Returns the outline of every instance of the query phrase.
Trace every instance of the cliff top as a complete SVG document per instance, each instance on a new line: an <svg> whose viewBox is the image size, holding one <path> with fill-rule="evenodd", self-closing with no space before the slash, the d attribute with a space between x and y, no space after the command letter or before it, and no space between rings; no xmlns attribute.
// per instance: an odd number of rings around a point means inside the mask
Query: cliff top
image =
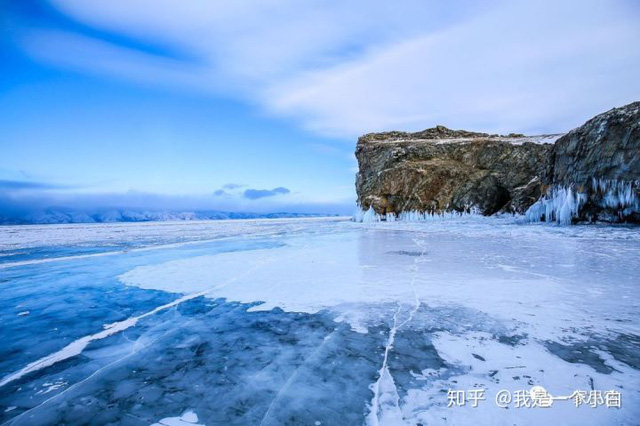
<svg viewBox="0 0 640 426"><path fill-rule="evenodd" d="M377 133L370 133L363 136L358 139L364 142L371 141L400 140L414 140L437 139L479 138L496 137L501 136L496 134L492 134L462 130L453 130L441 125L435 127L416 132L409 132L393 131ZM519 134L511 134L505 137L522 137L525 135Z"/></svg>
<svg viewBox="0 0 640 426"><path fill-rule="evenodd" d="M526 136L522 134L512 133L506 135L492 134L462 130L453 130L441 125L435 127L416 132L409 132L393 131L377 133L369 133L362 136L358 139L358 143L379 142L425 141L435 141L442 143L460 141L466 141L476 139L482 139L503 140L517 144L526 142L541 143L553 143L563 134L558 134L534 136Z"/></svg>

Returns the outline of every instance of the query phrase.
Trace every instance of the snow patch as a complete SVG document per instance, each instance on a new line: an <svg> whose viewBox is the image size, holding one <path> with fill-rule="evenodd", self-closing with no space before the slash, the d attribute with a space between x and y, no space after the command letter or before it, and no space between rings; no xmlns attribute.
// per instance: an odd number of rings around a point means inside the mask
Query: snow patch
<svg viewBox="0 0 640 426"><path fill-rule="evenodd" d="M572 424L614 424L634 423L636 410L612 412L610 408L576 407L572 401L556 400L550 408L516 408L511 403L508 410L495 404L497 392L505 390L511 393L531 389L535 386L541 386L554 397L567 396L578 390L595 388L604 391L613 389L623 393L626 404L635 403L635 396L628 388L628 382L636 379L632 368L613 360L616 369L610 374L599 373L590 366L578 363L568 363L547 350L543 344L533 339L527 339L515 345L501 343L491 333L471 331L460 335L442 331L434 334L432 341L439 355L451 367L441 370L423 370L424 386L409 390L402 409L404 419L410 424L467 424L471 418L476 425L517 424L558 424L558 419L571 419ZM447 400L441 396L443 389L461 390L484 389L484 399L475 407L469 402L463 407L447 407ZM446 372L454 372L453 376Z"/></svg>
<svg viewBox="0 0 640 426"><path fill-rule="evenodd" d="M205 426L198 423L198 416L191 410L189 410L180 416L176 417L170 417L164 418L155 423L151 426Z"/></svg>

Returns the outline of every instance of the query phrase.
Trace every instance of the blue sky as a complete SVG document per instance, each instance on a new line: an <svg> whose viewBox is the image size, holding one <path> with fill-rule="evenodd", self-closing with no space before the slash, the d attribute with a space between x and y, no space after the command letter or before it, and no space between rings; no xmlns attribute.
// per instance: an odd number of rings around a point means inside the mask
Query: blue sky
<svg viewBox="0 0 640 426"><path fill-rule="evenodd" d="M458 1L341 2L272 0L239 2L146 0L118 1L113 0L2 1L0 107L0 191L8 201L42 207L48 204L88 207L95 205L259 211L311 211L348 213L354 207L355 143L358 134L395 129L416 130L440 124L477 131L539 133L566 131L604 110L640 99L640 82L636 75L640 64L640 7L637 1Z"/></svg>

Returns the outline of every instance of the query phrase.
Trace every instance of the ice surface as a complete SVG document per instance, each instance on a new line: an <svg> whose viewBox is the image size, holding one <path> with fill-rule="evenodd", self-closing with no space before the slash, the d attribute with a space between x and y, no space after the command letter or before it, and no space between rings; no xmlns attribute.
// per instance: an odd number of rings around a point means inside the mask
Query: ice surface
<svg viewBox="0 0 640 426"><path fill-rule="evenodd" d="M154 250L119 252L107 256L58 258L55 262L15 264L0 271L0 320L8 326L0 330L0 417L16 424L75 423L91 417L96 423L161 424L357 424L633 424L640 415L640 298L638 287L640 236L637 228L617 226L550 227L523 223L522 219L466 216L423 223L387 222L286 221L266 231L263 222L242 225L243 238L226 237L211 241L175 245L183 228L152 229ZM571 401L558 401L549 409L503 409L492 400L499 390L527 390L540 385L557 397L579 390L621 391L623 408L574 407ZM487 398L476 407L447 407L447 389L464 390L485 388ZM193 240L217 231L189 229L188 234ZM119 241L125 241L118 225L112 225Z"/></svg>
<svg viewBox="0 0 640 426"><path fill-rule="evenodd" d="M25 264L46 263L63 258L92 257L116 254L126 252L169 248L177 246L227 238L237 238L243 236L253 238L284 234L293 234L306 231L317 224L341 221L345 218L327 218L281 219L257 220L256 219L182 222L154 222L99 224L77 224L0 226L0 268L12 267Z"/></svg>

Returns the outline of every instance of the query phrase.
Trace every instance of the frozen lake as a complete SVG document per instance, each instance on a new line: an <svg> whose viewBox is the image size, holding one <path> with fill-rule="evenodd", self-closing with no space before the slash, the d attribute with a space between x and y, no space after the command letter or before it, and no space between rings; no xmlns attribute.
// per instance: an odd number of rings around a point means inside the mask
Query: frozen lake
<svg viewBox="0 0 640 426"><path fill-rule="evenodd" d="M640 415L640 229L636 227L588 226L564 227L520 223L518 219L469 217L415 224L399 223L358 224L338 219L308 219L165 223L22 226L0 227L0 424L196 424L217 425L460 424L489 425L566 424L587 425L638 424ZM554 399L551 408L535 407L525 397L534 386L542 386ZM511 400L496 402L496 395L507 395Z"/></svg>

